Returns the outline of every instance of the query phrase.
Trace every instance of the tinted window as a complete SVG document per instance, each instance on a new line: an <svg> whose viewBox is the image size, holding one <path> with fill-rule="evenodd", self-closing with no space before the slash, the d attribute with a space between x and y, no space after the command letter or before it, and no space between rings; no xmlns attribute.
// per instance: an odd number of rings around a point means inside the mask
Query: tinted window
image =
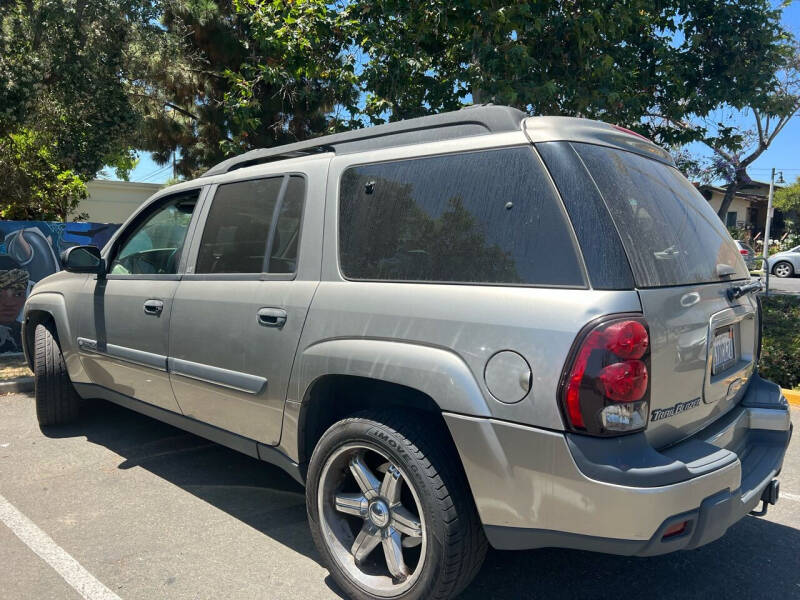
<svg viewBox="0 0 800 600"><path fill-rule="evenodd" d="M243 181L219 186L210 209L202 236L195 273L260 273L265 271L265 257L267 245L271 241L270 259L267 268L269 272L290 273L295 271L300 222L304 197L304 182L301 177L293 176ZM285 179L288 179L282 198L281 193ZM273 219L277 224L273 229Z"/></svg>
<svg viewBox="0 0 800 600"><path fill-rule="evenodd" d="M126 236L112 262L110 272L114 274L176 274L187 231L197 200L197 191L169 198L136 225L130 234Z"/></svg>
<svg viewBox="0 0 800 600"><path fill-rule="evenodd" d="M300 227L303 209L305 193L305 183L303 178L298 176L292 176L289 180L279 211L270 253L269 272L274 273L295 273L300 233Z"/></svg>
<svg viewBox="0 0 800 600"><path fill-rule="evenodd" d="M568 227L552 187L531 148L523 147L398 161L350 168L341 176L339 238L341 267L346 277L357 279L408 281L469 282L584 286L583 277Z"/></svg>
<svg viewBox="0 0 800 600"><path fill-rule="evenodd" d="M641 287L680 285L731 279L718 274L718 265L726 265L734 270L733 278L748 278L747 269L737 247L713 209L692 184L675 169L662 163L625 151L587 144L575 144L575 148L588 168L601 192L614 221L631 264L637 284ZM723 266L719 272L731 271Z"/></svg>

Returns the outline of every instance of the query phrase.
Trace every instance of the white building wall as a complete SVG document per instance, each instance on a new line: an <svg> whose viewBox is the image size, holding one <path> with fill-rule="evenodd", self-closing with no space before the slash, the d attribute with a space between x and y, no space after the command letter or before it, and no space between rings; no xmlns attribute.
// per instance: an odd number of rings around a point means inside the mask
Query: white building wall
<svg viewBox="0 0 800 600"><path fill-rule="evenodd" d="M737 212L736 223L746 223L747 217L747 210L750 205L750 200L735 196L727 212ZM710 200L709 203L715 212L718 211L721 205L724 195L716 191L714 191Z"/></svg>
<svg viewBox="0 0 800 600"><path fill-rule="evenodd" d="M86 184L88 196L85 200L81 201L76 212L89 214L87 221L101 223L122 223L147 199L164 186L157 184L103 180L91 180Z"/></svg>

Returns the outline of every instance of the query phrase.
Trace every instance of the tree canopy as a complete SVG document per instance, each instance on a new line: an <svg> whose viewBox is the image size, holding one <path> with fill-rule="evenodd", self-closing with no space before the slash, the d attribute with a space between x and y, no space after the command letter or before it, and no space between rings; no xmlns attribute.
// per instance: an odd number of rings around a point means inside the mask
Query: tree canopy
<svg viewBox="0 0 800 600"><path fill-rule="evenodd" d="M0 7L0 137L35 130L40 141L47 138L53 163L86 180L104 164L130 169L135 150L150 150L162 165L177 155L177 172L189 177L232 154L365 125L449 110L474 102L509 104L533 114L576 115L619 123L672 146L703 139L722 151L740 151L746 140L741 131L709 124L718 110L754 110L763 118L784 115L791 103L777 92L794 56L793 39L780 23L781 11L769 0L739 0L722 3L712 0L587 0L527 2L512 0L152 0L13 0Z"/></svg>
<svg viewBox="0 0 800 600"><path fill-rule="evenodd" d="M800 213L800 177L798 177L794 183L785 187L776 189L774 195L774 203L776 207L784 211L794 211Z"/></svg>

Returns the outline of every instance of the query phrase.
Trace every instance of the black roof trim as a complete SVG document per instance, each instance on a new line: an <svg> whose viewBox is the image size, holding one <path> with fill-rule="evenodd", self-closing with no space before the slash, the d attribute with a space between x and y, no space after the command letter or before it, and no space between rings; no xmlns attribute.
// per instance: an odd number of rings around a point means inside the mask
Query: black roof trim
<svg viewBox="0 0 800 600"><path fill-rule="evenodd" d="M204 173L202 177L223 174L239 168L323 152L351 153L396 146L430 142L478 135L521 130L521 121L529 115L511 107L487 105L478 105L455 111L400 121L321 137L271 148L253 150L221 162Z"/></svg>

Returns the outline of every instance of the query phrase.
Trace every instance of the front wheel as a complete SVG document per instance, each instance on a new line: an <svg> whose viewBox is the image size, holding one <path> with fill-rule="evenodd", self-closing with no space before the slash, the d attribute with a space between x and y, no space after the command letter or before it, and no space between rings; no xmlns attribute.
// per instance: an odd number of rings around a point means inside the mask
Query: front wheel
<svg viewBox="0 0 800 600"><path fill-rule="evenodd" d="M794 273L794 269L791 263L785 261L781 261L776 264L773 268L773 274L781 278L786 278L791 277Z"/></svg>
<svg viewBox="0 0 800 600"><path fill-rule="evenodd" d="M367 413L335 423L321 438L310 460L307 485L307 507L313 538L334 580L352 599L369 600L390 598L399 600L451 598L465 587L478 571L485 555L487 543L462 470L454 453L441 442L441 434L434 428L396 413Z"/></svg>
<svg viewBox="0 0 800 600"><path fill-rule="evenodd" d="M50 328L40 323L35 329L34 380L37 419L40 427L56 426L66 424L74 420L78 415L80 407L80 400L70 380L61 350Z"/></svg>

